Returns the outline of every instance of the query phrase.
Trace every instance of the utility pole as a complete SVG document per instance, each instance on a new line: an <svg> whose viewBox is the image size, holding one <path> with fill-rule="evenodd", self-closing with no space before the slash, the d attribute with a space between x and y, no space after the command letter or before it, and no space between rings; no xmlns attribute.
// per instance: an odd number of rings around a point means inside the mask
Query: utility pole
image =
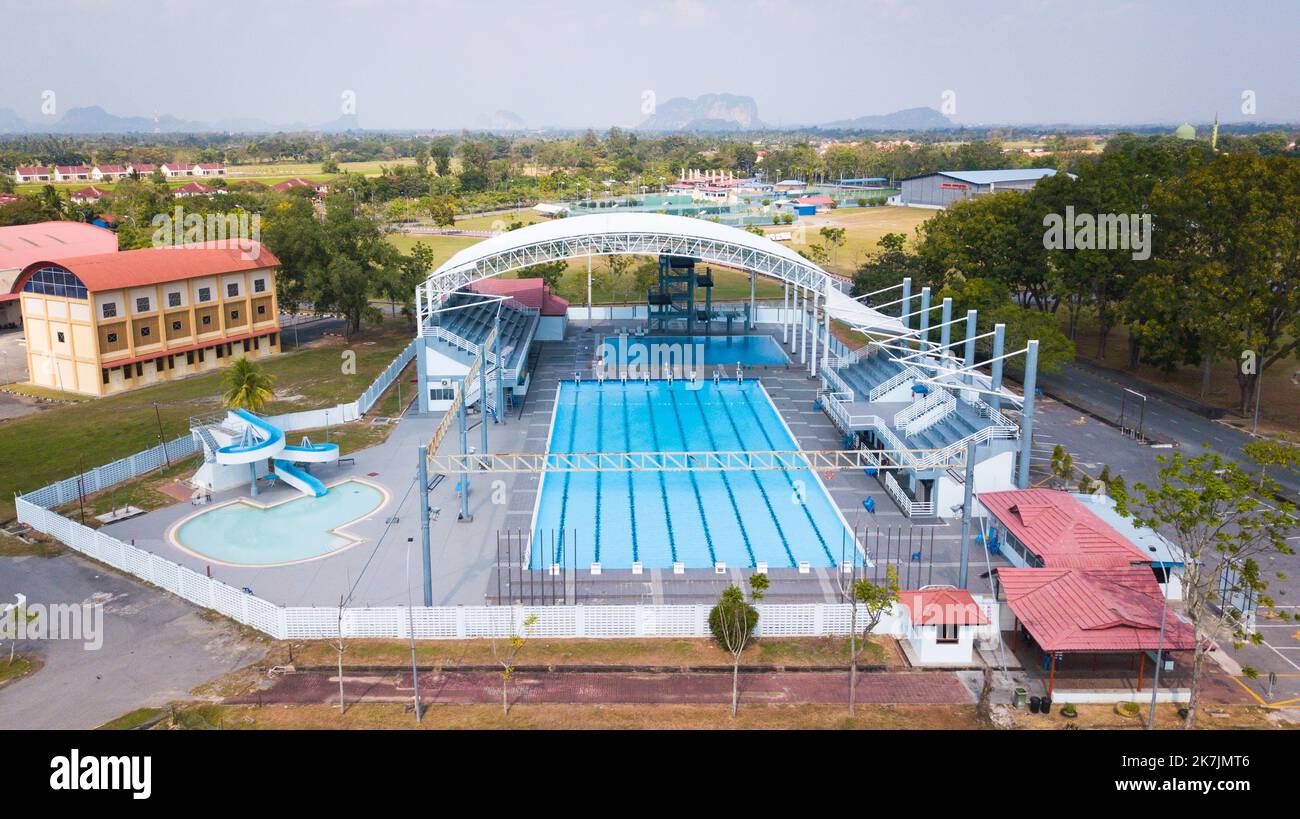
<svg viewBox="0 0 1300 819"><path fill-rule="evenodd" d="M157 402L153 402L158 429L158 433L160 445L162 447L168 468L170 469L171 465L169 454L167 453L165 440L160 415L159 406Z"/></svg>

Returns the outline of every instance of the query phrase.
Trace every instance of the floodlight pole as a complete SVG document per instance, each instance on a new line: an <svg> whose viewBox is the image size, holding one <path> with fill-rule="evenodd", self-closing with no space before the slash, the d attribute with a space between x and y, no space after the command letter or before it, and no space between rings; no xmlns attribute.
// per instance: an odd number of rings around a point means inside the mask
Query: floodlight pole
<svg viewBox="0 0 1300 819"><path fill-rule="evenodd" d="M810 378L816 378L818 370L818 310L820 299L820 291L814 291L813 298L813 305L809 320L811 331L812 329L811 352L811 357L809 375Z"/></svg>
<svg viewBox="0 0 1300 819"><path fill-rule="evenodd" d="M788 334L789 330L790 290L789 282L783 282L783 305L781 325L782 325L782 344L787 343L789 339Z"/></svg>
<svg viewBox="0 0 1300 819"><path fill-rule="evenodd" d="M461 391L458 411L460 447L462 456L466 456L468 452L467 429L467 414L466 403L469 381L468 377L461 377L460 382ZM465 457L460 483L460 511L457 519L463 522L468 522L472 520L469 510L468 502L469 488L469 459Z"/></svg>
<svg viewBox="0 0 1300 819"><path fill-rule="evenodd" d="M973 503L973 485L975 477L975 446L974 441L968 441L966 448L965 480L963 510L961 528L961 544L958 587L964 589L968 587L969 559L971 544L971 524L974 516Z"/></svg>
<svg viewBox="0 0 1300 819"><path fill-rule="evenodd" d="M501 305L499 303L494 325L494 354L496 358L496 384L495 388L496 406L494 422L505 424L503 374L503 365L501 345L500 322Z"/></svg>

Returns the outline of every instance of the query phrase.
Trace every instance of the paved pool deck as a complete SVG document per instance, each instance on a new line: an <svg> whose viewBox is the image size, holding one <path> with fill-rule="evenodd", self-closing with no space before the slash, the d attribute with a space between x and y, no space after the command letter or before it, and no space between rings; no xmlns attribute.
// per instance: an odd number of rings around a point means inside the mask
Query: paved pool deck
<svg viewBox="0 0 1300 819"><path fill-rule="evenodd" d="M206 508L183 502L105 527L106 532L236 587L283 605L336 607L342 595L349 606L419 605L422 601L422 569L416 477L418 447L431 438L441 414L420 415L413 405L398 421L385 443L344 456L355 461L313 470L327 485L353 477L380 485L391 497L380 509L345 530L362 541L328 556L281 567L240 567L215 564L178 547L168 539L168 531L190 515L248 495L246 489L218 493ZM593 578L584 566L569 573L560 592L545 592L540 577L521 573L518 558L512 564L498 549L498 531L529 532L541 475L481 474L470 476L470 522L458 522L457 475L446 475L429 494L429 506L437 512L430 531L434 605L478 605L503 599L630 603L702 603L715 601L725 584L741 580L741 569L732 567L723 575L702 567L677 576L667 569L633 575L630 570L608 570ZM896 563L905 586L956 582L960 527L940 521L915 527L894 505L877 480L858 471L835 474L824 485L849 524L860 533L877 564ZM559 381L588 369L601 337L634 325L627 322L588 323L572 321L564 342L542 342L528 395L498 425L488 421L490 451L544 451ZM842 438L823 412L813 408L819 384L796 361L789 366L752 367L747 377L758 377L803 449L839 449ZM773 574L772 602L838 601L842 579L833 568L815 567L803 576L792 569ZM267 505L299 496L287 486L274 486L261 492L256 501ZM972 589L982 593L983 552L972 556ZM478 416L470 415L469 445L480 446ZM440 451L459 451L459 439L454 425ZM926 537L921 560L912 560L913 544ZM874 496L876 513L866 513L861 502ZM780 326L760 328L780 341ZM530 589L525 597L520 590L527 581Z"/></svg>

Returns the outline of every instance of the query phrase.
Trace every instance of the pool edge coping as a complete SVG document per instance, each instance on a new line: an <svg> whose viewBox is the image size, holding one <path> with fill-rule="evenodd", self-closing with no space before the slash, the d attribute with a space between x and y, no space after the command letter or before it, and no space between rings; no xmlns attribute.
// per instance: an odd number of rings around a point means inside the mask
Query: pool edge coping
<svg viewBox="0 0 1300 819"><path fill-rule="evenodd" d="M304 494L264 505L246 497L237 497L206 509L193 512L170 526L166 532L167 542L186 554L199 560L230 568L249 569L278 568L297 565L327 558L340 554L367 540L344 530L369 519L389 505L393 496L383 485L358 477L345 477L325 486L329 489L350 482L362 483L379 491L382 497L381 503L368 513L335 527L325 530L351 541L344 545L325 553L293 561L261 564L228 562L205 555L188 548L179 541L176 534L182 526L201 515L219 510L235 504L243 504L257 509L268 510L307 497Z"/></svg>

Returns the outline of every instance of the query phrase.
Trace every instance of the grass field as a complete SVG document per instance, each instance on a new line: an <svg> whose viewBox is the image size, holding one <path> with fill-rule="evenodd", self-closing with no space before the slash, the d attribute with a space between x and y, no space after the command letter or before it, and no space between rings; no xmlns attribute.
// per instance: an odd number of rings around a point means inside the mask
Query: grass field
<svg viewBox="0 0 1300 819"><path fill-rule="evenodd" d="M14 517L13 493L27 491L158 444L160 421L163 435L168 441L189 431L188 418L220 411L221 370L100 399L63 405L0 423L0 521ZM356 374L342 373L343 340L332 337L317 346L264 360L266 371L276 379L276 397L264 410L268 414L319 408L354 399L410 341L410 331L404 321L390 321L354 337L348 348L356 353Z"/></svg>
<svg viewBox="0 0 1300 819"><path fill-rule="evenodd" d="M897 207L873 207L869 208L840 208L800 220L795 226L764 226L765 233L791 232L799 239L798 226L805 225L804 240L810 244L825 244L818 231L823 227L846 227L845 243L833 253L831 260L826 266L829 271L850 276L863 261L877 253L879 240L887 233L902 233L914 241L916 228L937 213L924 209ZM792 241L791 246L797 250L800 246Z"/></svg>

